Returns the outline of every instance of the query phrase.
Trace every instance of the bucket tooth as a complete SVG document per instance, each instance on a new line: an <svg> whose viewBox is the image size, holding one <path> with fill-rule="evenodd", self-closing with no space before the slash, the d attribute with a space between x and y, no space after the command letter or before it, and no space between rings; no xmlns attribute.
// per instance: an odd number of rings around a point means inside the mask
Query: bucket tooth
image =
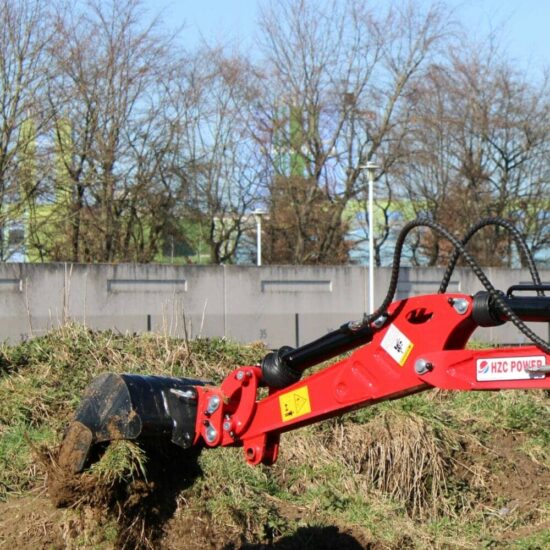
<svg viewBox="0 0 550 550"><path fill-rule="evenodd" d="M93 433L88 427L77 421L73 421L67 430L65 434L58 458L59 465L65 470L75 473L82 471L84 467L93 443Z"/></svg>

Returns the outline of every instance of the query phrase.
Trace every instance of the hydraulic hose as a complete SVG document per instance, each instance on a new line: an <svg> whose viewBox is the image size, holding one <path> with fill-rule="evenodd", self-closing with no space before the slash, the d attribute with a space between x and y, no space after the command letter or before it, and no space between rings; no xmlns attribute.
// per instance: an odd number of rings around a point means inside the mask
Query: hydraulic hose
<svg viewBox="0 0 550 550"><path fill-rule="evenodd" d="M524 238L516 227L508 221L498 217L489 217L481 220L470 228L461 241L462 246L465 246L476 233L485 227L492 225L500 226L509 231L513 238L520 253L522 253L529 269L534 284L540 286L541 282L540 277L531 253ZM445 293L456 264L461 253L460 249L456 248L455 249L446 269L438 293ZM537 295L545 295L541 290L537 290Z"/></svg>
<svg viewBox="0 0 550 550"><path fill-rule="evenodd" d="M511 306L520 307L515 302L511 304L495 289L482 269L470 253L465 249L465 245L476 232L488 225L499 225L509 230L513 236L519 249L524 253L535 285L541 287L539 275L529 250L522 236L512 224L499 218L487 218L472 227L464 238L462 242L440 224L432 220L420 218L412 221L405 225L398 236L395 247L388 290L380 306L371 315L365 315L361 322L349 322L338 329L304 346L293 348L286 346L265 356L262 362L262 372L264 383L271 387L282 388L298 381L305 369L370 341L374 332L371 326L376 320L385 315L394 298L396 292L404 243L407 236L414 228L427 227L449 241L453 245L455 250L438 292L445 292L459 255L463 257L487 292L487 302L491 308L488 322L496 324L509 321L532 342L544 352L550 354L550 344L543 340L536 334L520 319ZM537 288L537 293L541 293L543 288Z"/></svg>

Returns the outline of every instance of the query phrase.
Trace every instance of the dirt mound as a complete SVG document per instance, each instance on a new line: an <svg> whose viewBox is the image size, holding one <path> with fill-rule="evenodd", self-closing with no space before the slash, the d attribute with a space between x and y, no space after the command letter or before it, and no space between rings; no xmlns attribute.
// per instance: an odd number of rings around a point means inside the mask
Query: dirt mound
<svg viewBox="0 0 550 550"><path fill-rule="evenodd" d="M354 473L360 490L366 494L386 496L402 502L417 529L431 516L448 517L467 511L484 510L486 516L510 524L494 542L496 547L514 539L548 531L540 504L547 502L550 483L550 471L525 458L521 450L526 440L525 436L496 431L489 447L470 440L469 446L448 434L434 431L416 416L402 418L392 411L368 424L346 426L341 430L332 430L324 437L317 436L317 443L307 437L274 467L273 475L278 476L293 465L303 451L311 457L315 449L319 454L339 460ZM101 525L116 525L117 535L113 542L114 548L161 548L165 550L192 548L256 549L267 548L293 549L312 548L372 549L418 547L417 534L402 533L389 543L373 539L372 532L363 525L343 521L317 525L317 520L338 503L331 503L327 510L300 507L265 494L259 499L271 503L270 515L275 524L264 523L261 537L265 542L255 542L258 538L245 524L252 520L230 503L237 529L215 516L216 511L208 506L209 489L197 493L191 490L194 481L199 480L213 491L231 489L230 485L243 480L227 478L222 471L216 487L203 478L198 452L191 453L169 446L160 451L158 447L148 449L146 475L140 478L111 480L103 478L94 472L76 476L62 472L51 457L48 484L50 497L59 505L75 507ZM295 526L290 535L277 526L277 519ZM460 493L462 500L458 506L452 484L469 488ZM529 531L515 526L530 521L534 524ZM222 517L228 510L217 511Z"/></svg>
<svg viewBox="0 0 550 550"><path fill-rule="evenodd" d="M152 447L146 450L146 468L131 477L109 477L100 467L76 476L63 471L56 462L54 453L41 451L40 461L47 470L48 494L11 500L0 505L0 544L16 545L21 548L84 548L88 547L180 550L188 548L223 549L296 549L311 548L374 549L439 547L439 542L418 538L423 521L410 521L401 525L402 532L388 541L374 535L368 522L337 519L342 507L349 506L352 501L332 501L327 505L300 506L265 493L256 501L271 506L260 536L248 523L263 514L261 509L252 510L240 509L231 494L239 484L251 483L237 472L234 478L227 477L223 465L217 472L201 470L199 453L184 452L172 445L165 448ZM483 510L486 522L496 521L506 527L493 539L492 547L503 548L520 538L540 536L544 541L550 526L544 519L543 511L550 485L550 471L525 458L522 452L526 437L501 431L494 434L491 445L464 444L444 468L449 484L461 483L470 491L461 493L468 502L464 508ZM386 422L379 419L372 425L344 427L343 433L331 430L330 435L308 432L296 447L290 442L291 449L271 471L274 477L284 476L303 452L310 453L315 444L320 465L324 455L336 457L353 475L361 491L366 491L374 478L371 498L380 498L380 476L390 476L381 462L394 460L392 444L383 454L384 460L380 460L383 433L379 431ZM409 488L420 482L402 476L408 467L396 465L398 479ZM412 420L396 430L410 429L410 441L418 432L418 420ZM226 492L224 502L209 501L208 496L217 491ZM304 485L290 483L289 490L298 492L311 490ZM379 517L377 521L391 523L393 510L387 518ZM377 443L373 446L365 436L367 430ZM227 510L217 509L213 504L226 504ZM351 476L340 481L344 484L350 483ZM456 547L469 547L458 540ZM431 489L431 480L421 490ZM220 475L215 485L211 476ZM234 523L227 520L228 509ZM445 495L439 495L440 502L445 502ZM318 483L323 481L320 467ZM241 487L245 494L251 488Z"/></svg>
<svg viewBox="0 0 550 550"><path fill-rule="evenodd" d="M38 459L46 470L47 490L52 505L58 508L72 508L86 513L101 525L110 524L116 527L117 535L113 545L117 548L158 548L159 541L165 536L165 526L176 511L180 494L189 487L201 472L197 462L198 450L185 451L173 445L155 445L138 447L128 442L113 442L99 464L82 474L75 474L61 466L58 460L59 448L54 452L44 449L39 452ZM128 453L137 453L141 458L146 457L148 467L133 468L132 464L119 464L121 454L125 460Z"/></svg>
<svg viewBox="0 0 550 550"><path fill-rule="evenodd" d="M431 392L384 404L282 435L280 459L273 467L248 467L240 450L231 448L186 452L174 446L140 446L127 442L112 443L86 473L76 477L60 468L56 452L61 436L91 378L105 371L151 373L220 381L236 364L253 364L262 351L221 341L183 343L160 337L126 337L71 327L13 348L3 348L0 353L0 545L27 548L147 548L178 550L185 548L349 548L395 549L400 548L550 548L548 513L550 509L550 400L544 392L459 393Z"/></svg>
<svg viewBox="0 0 550 550"><path fill-rule="evenodd" d="M490 509L490 513L503 518L513 516L527 518L538 518L543 516L542 511L549 504L550 490L550 469L526 457L525 450L528 440L525 434L497 430L492 434L490 446L476 444L462 452L455 464L455 478L466 482L470 488L478 490L478 495L472 496L472 504L484 505Z"/></svg>

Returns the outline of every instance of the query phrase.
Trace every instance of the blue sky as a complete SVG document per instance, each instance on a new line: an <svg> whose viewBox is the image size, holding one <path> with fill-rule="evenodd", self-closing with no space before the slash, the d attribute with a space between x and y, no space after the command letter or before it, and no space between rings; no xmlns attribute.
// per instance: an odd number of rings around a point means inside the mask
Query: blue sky
<svg viewBox="0 0 550 550"><path fill-rule="evenodd" d="M550 0L447 0L445 3L454 11L456 18L463 23L469 35L476 39L498 29L503 43L509 56L525 67L542 66L550 61ZM196 44L202 35L209 40L219 40L224 42L233 40L246 42L252 39L260 0L144 0L146 6L153 12L161 11L165 22L170 27L184 26L182 36L184 43L190 46ZM385 5L384 0L370 0L372 5ZM421 4L429 5L428 0L419 0Z"/></svg>

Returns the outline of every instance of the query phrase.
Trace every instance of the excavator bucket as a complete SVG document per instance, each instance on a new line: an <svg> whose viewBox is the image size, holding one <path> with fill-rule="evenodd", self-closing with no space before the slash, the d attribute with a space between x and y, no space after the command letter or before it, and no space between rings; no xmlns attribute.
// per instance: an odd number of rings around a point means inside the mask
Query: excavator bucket
<svg viewBox="0 0 550 550"><path fill-rule="evenodd" d="M197 393L196 386L203 386L205 382L189 379L107 373L96 377L88 387L72 422L66 431L59 454L59 463L62 468L75 473L80 472L98 456L97 452L111 440L164 440L169 441L183 448L191 447L195 438L195 424L197 412Z"/></svg>

